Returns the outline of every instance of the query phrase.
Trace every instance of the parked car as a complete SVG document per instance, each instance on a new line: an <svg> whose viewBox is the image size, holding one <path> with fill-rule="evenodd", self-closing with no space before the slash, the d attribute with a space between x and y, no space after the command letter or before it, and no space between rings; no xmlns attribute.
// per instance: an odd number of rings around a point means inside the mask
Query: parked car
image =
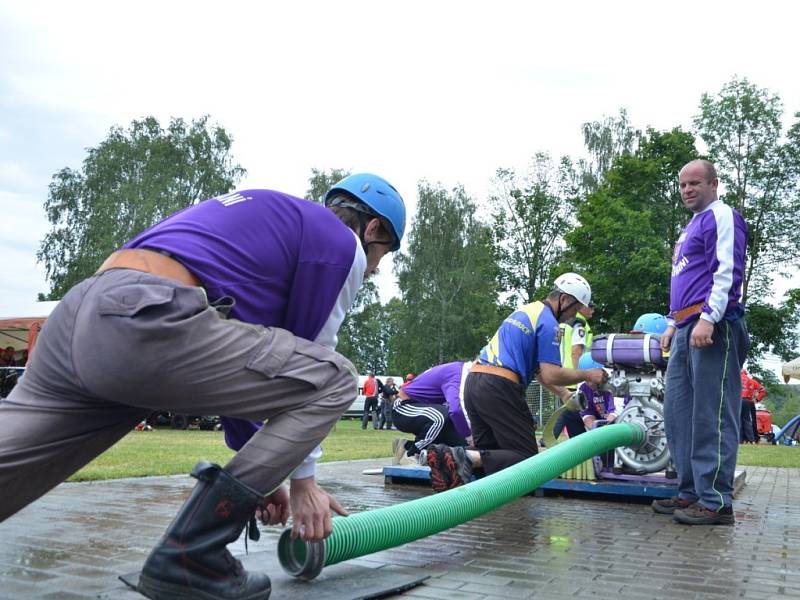
<svg viewBox="0 0 800 600"><path fill-rule="evenodd" d="M221 422L219 416L190 415L168 412L154 412L147 419L147 423L153 427L160 426L168 426L174 429L184 430L190 428L211 431L221 429Z"/></svg>

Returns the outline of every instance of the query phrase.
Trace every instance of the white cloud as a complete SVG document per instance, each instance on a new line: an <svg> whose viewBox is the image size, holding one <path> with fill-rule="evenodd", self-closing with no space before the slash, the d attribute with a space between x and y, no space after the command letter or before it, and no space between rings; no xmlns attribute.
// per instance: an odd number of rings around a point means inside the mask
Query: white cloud
<svg viewBox="0 0 800 600"><path fill-rule="evenodd" d="M47 229L47 222L41 207L25 200L23 195L0 191L0 254L3 258L3 264L0 270L0 286L3 291L3 303L12 307L14 302L26 302L35 300L38 293L48 291L44 279L44 268L36 263L36 250ZM0 182L4 175L0 170Z"/></svg>
<svg viewBox="0 0 800 600"><path fill-rule="evenodd" d="M34 180L29 173L27 173L24 166L18 163L3 161L0 164L0 182L4 182L4 185L9 185L14 188L21 187L29 187L33 184Z"/></svg>

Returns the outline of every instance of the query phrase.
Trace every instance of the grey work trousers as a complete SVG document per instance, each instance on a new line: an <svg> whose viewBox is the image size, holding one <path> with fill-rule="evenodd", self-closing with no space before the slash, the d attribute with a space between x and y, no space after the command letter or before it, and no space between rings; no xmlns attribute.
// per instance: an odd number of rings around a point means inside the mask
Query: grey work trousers
<svg viewBox="0 0 800 600"><path fill-rule="evenodd" d="M267 422L224 468L227 472L263 494L274 490L326 436L357 394L357 373L349 361L335 352L278 328L267 328L226 319L208 303L204 290L133 270L114 269L88 279L74 287L57 306L45 324L21 382L0 406L0 522L31 503L123 437L150 412L168 410L181 413L226 416Z"/></svg>
<svg viewBox="0 0 800 600"><path fill-rule="evenodd" d="M672 340L665 384L664 417L668 447L677 471L679 498L693 502L697 501L706 508L715 511L732 504L735 469L739 442L741 395L741 383L740 372L748 351L749 339L744 318L732 321L724 320L714 325L713 345L697 349L690 345L691 332L698 321L676 330Z"/></svg>

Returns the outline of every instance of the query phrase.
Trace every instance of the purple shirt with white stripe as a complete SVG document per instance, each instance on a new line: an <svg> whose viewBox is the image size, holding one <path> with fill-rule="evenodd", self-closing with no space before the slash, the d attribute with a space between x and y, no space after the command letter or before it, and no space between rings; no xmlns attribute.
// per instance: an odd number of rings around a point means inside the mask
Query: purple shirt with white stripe
<svg viewBox="0 0 800 600"><path fill-rule="evenodd" d="M715 323L726 317L738 316L743 308L740 304L748 230L746 223L738 211L716 199L700 213L695 214L683 230L673 252L670 300L671 315L695 304L702 303L703 318ZM675 327L682 327L693 321L698 315L692 315L675 323Z"/></svg>

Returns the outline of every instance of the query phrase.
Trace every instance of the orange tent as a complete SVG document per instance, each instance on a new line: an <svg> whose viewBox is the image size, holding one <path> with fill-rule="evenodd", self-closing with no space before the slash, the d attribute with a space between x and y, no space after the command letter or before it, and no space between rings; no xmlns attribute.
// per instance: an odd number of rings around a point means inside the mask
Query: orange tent
<svg viewBox="0 0 800 600"><path fill-rule="evenodd" d="M32 306L25 309L14 310L16 316L0 317L0 348L12 346L18 351L27 349L29 353L33 350L39 333L43 324L58 302L37 302Z"/></svg>

